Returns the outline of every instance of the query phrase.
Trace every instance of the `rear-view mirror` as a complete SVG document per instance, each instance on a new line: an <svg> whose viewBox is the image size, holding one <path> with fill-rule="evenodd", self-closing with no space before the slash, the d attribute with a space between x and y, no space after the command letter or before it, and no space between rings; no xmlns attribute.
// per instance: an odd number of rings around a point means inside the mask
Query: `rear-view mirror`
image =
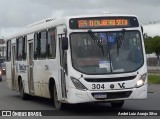
<svg viewBox="0 0 160 119"><path fill-rule="evenodd" d="M68 48L68 38L67 37L63 37L62 40L62 48L63 50L67 50Z"/></svg>

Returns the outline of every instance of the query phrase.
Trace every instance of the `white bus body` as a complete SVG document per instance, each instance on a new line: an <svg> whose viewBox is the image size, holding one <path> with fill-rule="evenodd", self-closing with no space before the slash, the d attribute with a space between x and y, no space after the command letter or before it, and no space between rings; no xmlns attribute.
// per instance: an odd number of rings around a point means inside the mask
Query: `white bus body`
<svg viewBox="0 0 160 119"><path fill-rule="evenodd" d="M20 95L22 99L26 98L27 94L35 96L39 96L49 98L53 98L55 103L56 108L61 109L64 103L106 102L111 102L112 106L116 106L121 107L126 99L143 99L147 98L147 70L142 30L135 16L121 15L110 15L100 15L84 16L60 18L45 21L44 23L37 23L28 27L23 31L8 38L7 39L7 47L6 76L7 78L6 83L9 88L16 91L20 91Z"/></svg>

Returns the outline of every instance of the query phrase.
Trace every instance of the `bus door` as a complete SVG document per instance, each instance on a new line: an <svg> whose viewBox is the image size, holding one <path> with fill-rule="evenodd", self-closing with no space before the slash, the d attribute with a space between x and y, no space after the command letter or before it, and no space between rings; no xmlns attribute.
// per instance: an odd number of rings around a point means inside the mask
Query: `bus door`
<svg viewBox="0 0 160 119"><path fill-rule="evenodd" d="M15 44L12 44L12 54L11 67L11 72L12 80L12 84L11 88L12 90L16 90L16 86L15 75L15 67L16 69L15 62L15 55L16 57L15 50L15 46L16 48Z"/></svg>
<svg viewBox="0 0 160 119"><path fill-rule="evenodd" d="M33 59L33 40L29 40L31 41L28 41L28 51L29 49L28 56L28 82L29 90L30 94L34 94L34 87L33 74L33 64L34 66Z"/></svg>
<svg viewBox="0 0 160 119"><path fill-rule="evenodd" d="M66 72L68 72L67 69L67 52L63 50L62 49L62 38L66 36L65 34L60 34L58 35L59 39L59 45L60 59L60 72L61 86L62 98L65 99L67 98L66 87L66 77L68 73Z"/></svg>

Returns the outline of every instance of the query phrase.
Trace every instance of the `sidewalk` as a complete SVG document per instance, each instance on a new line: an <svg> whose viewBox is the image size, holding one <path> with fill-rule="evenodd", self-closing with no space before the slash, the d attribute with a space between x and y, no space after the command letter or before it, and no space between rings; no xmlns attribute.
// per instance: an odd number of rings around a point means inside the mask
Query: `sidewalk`
<svg viewBox="0 0 160 119"><path fill-rule="evenodd" d="M160 84L148 84L148 93L160 93Z"/></svg>

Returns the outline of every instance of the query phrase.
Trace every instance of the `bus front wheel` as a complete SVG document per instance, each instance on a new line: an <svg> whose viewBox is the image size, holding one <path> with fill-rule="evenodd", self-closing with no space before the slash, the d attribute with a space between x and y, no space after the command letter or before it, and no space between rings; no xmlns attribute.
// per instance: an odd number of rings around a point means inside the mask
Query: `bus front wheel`
<svg viewBox="0 0 160 119"><path fill-rule="evenodd" d="M56 87L56 85L54 85L54 91L53 89L54 95L53 99L54 97L54 104L56 109L59 110L63 110L65 108L65 104L59 101L58 98Z"/></svg>
<svg viewBox="0 0 160 119"><path fill-rule="evenodd" d="M115 108L121 108L124 104L124 99L123 101L119 101L111 102L111 106Z"/></svg>

